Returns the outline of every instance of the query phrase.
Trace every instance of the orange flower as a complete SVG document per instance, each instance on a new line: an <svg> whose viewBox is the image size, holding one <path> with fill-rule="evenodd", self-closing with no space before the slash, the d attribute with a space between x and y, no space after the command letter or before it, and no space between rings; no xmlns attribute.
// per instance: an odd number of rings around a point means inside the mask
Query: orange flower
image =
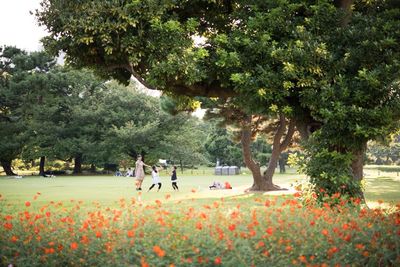
<svg viewBox="0 0 400 267"><path fill-rule="evenodd" d="M156 245L156 246L153 247L153 251L158 255L156 256L163 257L164 257L166 253L165 252L165 251L160 248L160 247Z"/></svg>
<svg viewBox="0 0 400 267"><path fill-rule="evenodd" d="M307 259L306 256L302 255L298 257L299 261L303 263L307 263Z"/></svg>
<svg viewBox="0 0 400 267"><path fill-rule="evenodd" d="M141 267L149 267L149 264L146 262L144 257L142 257L141 260Z"/></svg>
<svg viewBox="0 0 400 267"><path fill-rule="evenodd" d="M28 207L32 204L28 201L26 201L25 204L26 207Z"/></svg>
<svg viewBox="0 0 400 267"><path fill-rule="evenodd" d="M96 231L96 237L98 238L102 237L102 232L98 231Z"/></svg>
<svg viewBox="0 0 400 267"><path fill-rule="evenodd" d="M293 196L297 198L300 197L301 197L301 192L296 192L296 194L295 192Z"/></svg>
<svg viewBox="0 0 400 267"><path fill-rule="evenodd" d="M18 241L18 236L17 238L14 234L11 238L11 242L15 243L16 242Z"/></svg>
<svg viewBox="0 0 400 267"><path fill-rule="evenodd" d="M327 229L324 229L320 232L324 235L327 236L329 233Z"/></svg>
<svg viewBox="0 0 400 267"><path fill-rule="evenodd" d="M196 192L196 189L191 189L191 192L194 193Z"/></svg>
<svg viewBox="0 0 400 267"><path fill-rule="evenodd" d="M127 235L128 237L133 238L135 235L134 231L132 230L128 230Z"/></svg>
<svg viewBox="0 0 400 267"><path fill-rule="evenodd" d="M220 265L222 263L222 259L220 257L216 257L214 261L214 262L216 265Z"/></svg>
<svg viewBox="0 0 400 267"><path fill-rule="evenodd" d="M272 227L268 227L266 230L266 233L270 235L274 234L273 233L273 231Z"/></svg>
<svg viewBox="0 0 400 267"><path fill-rule="evenodd" d="M229 225L228 229L231 231L234 231L236 229L236 225L234 224L230 224L232 225Z"/></svg>
<svg viewBox="0 0 400 267"><path fill-rule="evenodd" d="M54 248L45 248L44 251L45 254L53 254L55 252Z"/></svg>
<svg viewBox="0 0 400 267"><path fill-rule="evenodd" d="M354 246L358 249L362 250L366 247L362 244L357 244Z"/></svg>
<svg viewBox="0 0 400 267"><path fill-rule="evenodd" d="M203 229L202 228L202 223L201 222L197 222L196 224L196 228L199 230Z"/></svg>
<svg viewBox="0 0 400 267"><path fill-rule="evenodd" d="M166 194L165 197L166 201L167 200L172 196L170 194Z"/></svg>
<svg viewBox="0 0 400 267"><path fill-rule="evenodd" d="M4 223L3 227L8 230L12 230L13 226L13 224L11 223L6 222L8 223Z"/></svg>
<svg viewBox="0 0 400 267"><path fill-rule="evenodd" d="M72 250L76 250L78 248L78 244L76 242L72 242L74 243L71 243L70 247Z"/></svg>
<svg viewBox="0 0 400 267"><path fill-rule="evenodd" d="M84 234L81 238L81 243L84 244L88 244L89 242L89 238L85 235Z"/></svg>

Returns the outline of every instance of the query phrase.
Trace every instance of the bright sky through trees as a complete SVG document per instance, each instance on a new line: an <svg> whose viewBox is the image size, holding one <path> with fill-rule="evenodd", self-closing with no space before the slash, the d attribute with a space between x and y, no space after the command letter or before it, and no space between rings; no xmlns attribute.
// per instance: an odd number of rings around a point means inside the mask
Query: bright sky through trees
<svg viewBox="0 0 400 267"><path fill-rule="evenodd" d="M30 51L36 51L41 49L40 39L47 34L43 27L39 27L34 15L31 15L29 12L39 8L40 0L0 0L0 45L10 45Z"/></svg>

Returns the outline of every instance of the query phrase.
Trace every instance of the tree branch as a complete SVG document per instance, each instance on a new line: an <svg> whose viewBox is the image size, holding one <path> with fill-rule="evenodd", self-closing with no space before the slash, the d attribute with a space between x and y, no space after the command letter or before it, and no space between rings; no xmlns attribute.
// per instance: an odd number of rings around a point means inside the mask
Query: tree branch
<svg viewBox="0 0 400 267"><path fill-rule="evenodd" d="M295 131L295 123L293 119L289 122L288 130L286 135L285 138L280 145L280 150L282 151L286 149L290 142Z"/></svg>

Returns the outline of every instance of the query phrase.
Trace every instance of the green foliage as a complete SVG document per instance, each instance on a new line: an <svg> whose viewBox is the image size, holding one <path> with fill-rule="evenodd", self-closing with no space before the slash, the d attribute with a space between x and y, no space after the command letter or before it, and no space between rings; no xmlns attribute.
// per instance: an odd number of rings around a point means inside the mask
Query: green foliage
<svg viewBox="0 0 400 267"><path fill-rule="evenodd" d="M385 164L398 164L400 159L400 149L399 136L398 135L387 139L380 142L379 141L375 142L369 142L367 152L367 161L376 164L380 165Z"/></svg>
<svg viewBox="0 0 400 267"><path fill-rule="evenodd" d="M236 166L243 166L243 160L240 145L233 142L233 135L227 129L221 128L214 122L212 122L210 131L205 142L205 148L209 155L209 160L215 165L218 159L221 165Z"/></svg>
<svg viewBox="0 0 400 267"><path fill-rule="evenodd" d="M42 100L41 95L36 92L41 90L45 82L46 74L54 64L54 59L44 52L27 53L14 47L1 47L0 50L0 160L11 161L17 157L23 150L25 144L32 134L29 128L28 123L34 107L30 105L30 101L34 99L38 101Z"/></svg>
<svg viewBox="0 0 400 267"><path fill-rule="evenodd" d="M331 196L338 193L350 197L361 198L362 193L361 181L354 180L351 168L353 157L352 153L342 153L324 146L319 139L319 134L315 134L308 143L306 147L306 152L303 159L300 162L300 170L310 177L310 181L315 187L315 193L319 202L324 202L330 199Z"/></svg>

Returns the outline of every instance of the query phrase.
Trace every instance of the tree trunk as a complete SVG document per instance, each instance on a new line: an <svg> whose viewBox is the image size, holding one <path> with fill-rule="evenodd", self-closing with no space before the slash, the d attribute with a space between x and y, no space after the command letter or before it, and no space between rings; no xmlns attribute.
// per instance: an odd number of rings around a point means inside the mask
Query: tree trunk
<svg viewBox="0 0 400 267"><path fill-rule="evenodd" d="M352 172L354 180L358 181L360 182L363 178L363 170L364 158L364 154L365 152L367 147L366 142L361 149L353 152L354 157L352 162L351 165ZM360 189L359 195L361 199L365 204L365 199L363 191L362 191L360 187Z"/></svg>
<svg viewBox="0 0 400 267"><path fill-rule="evenodd" d="M280 172L281 174L286 173L285 164L286 164L286 160L280 157L279 161L278 162L280 170Z"/></svg>
<svg viewBox="0 0 400 267"><path fill-rule="evenodd" d="M7 176L12 176L17 175L13 172L12 167L12 160L1 159L0 162Z"/></svg>
<svg viewBox="0 0 400 267"><path fill-rule="evenodd" d="M96 165L95 164L91 164L90 171L93 173L97 172L96 171Z"/></svg>
<svg viewBox="0 0 400 267"><path fill-rule="evenodd" d="M273 184L272 179L280 156L282 151L286 149L290 142L294 133L295 129L295 125L294 120L290 121L287 132L285 138L281 144L281 139L284 134L286 130L286 120L282 113L280 115L280 121L279 126L276 132L275 132L272 150L272 154L266 171L264 172L264 176L268 183L268 187L277 190L281 189L280 187Z"/></svg>
<svg viewBox="0 0 400 267"><path fill-rule="evenodd" d="M182 175L184 171L182 160L180 160L180 166Z"/></svg>
<svg viewBox="0 0 400 267"><path fill-rule="evenodd" d="M251 150L251 137L252 135L250 126L246 126L242 128L241 135L241 142L244 161L248 169L252 172L253 180L253 184L251 188L248 189L251 191L267 191L269 190L267 182L261 174L260 165L253 160ZM251 122L251 117L250 120Z"/></svg>
<svg viewBox="0 0 400 267"><path fill-rule="evenodd" d="M252 191L261 191L282 190L282 188L278 186L273 184L272 179L280 154L289 144L295 129L293 120L291 121L285 138L283 142L280 142L281 138L285 132L286 128L286 122L285 118L281 113L280 118L280 124L275 134L272 154L267 169L262 176L260 166L252 157L251 148L252 137L251 124L252 120L251 116L246 117L241 133L241 142L244 161L247 167L252 172L253 178L253 185L247 190Z"/></svg>
<svg viewBox="0 0 400 267"><path fill-rule="evenodd" d="M45 169L44 171L45 163L45 156L41 156L43 157L40 157L39 170L39 176L45 176Z"/></svg>
<svg viewBox="0 0 400 267"><path fill-rule="evenodd" d="M78 155L77 153L74 159L74 167L73 174L81 174L82 172L82 153L78 153Z"/></svg>

